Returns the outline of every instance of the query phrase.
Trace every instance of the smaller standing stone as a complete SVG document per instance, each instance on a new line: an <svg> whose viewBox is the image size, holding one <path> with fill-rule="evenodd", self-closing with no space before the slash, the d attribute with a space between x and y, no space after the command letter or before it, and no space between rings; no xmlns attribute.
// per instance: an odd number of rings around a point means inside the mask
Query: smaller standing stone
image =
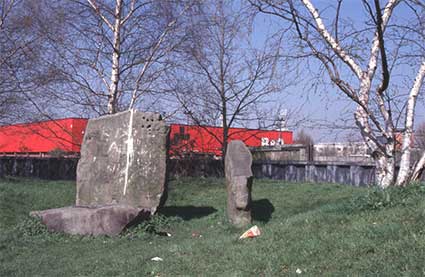
<svg viewBox="0 0 425 277"><path fill-rule="evenodd" d="M230 223L238 227L243 227L251 223L251 199L252 177L253 175L251 170L252 160L252 156L249 150L241 140L234 140L229 143L227 148L225 162L225 171L227 190L228 195L227 202L227 212Z"/></svg>

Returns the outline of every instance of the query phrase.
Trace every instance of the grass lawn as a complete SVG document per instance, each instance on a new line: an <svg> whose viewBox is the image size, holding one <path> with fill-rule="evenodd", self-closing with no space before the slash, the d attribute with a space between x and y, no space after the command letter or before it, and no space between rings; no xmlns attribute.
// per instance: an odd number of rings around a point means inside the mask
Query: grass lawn
<svg viewBox="0 0 425 277"><path fill-rule="evenodd" d="M36 180L11 179L0 181L0 276L288 276L332 276L351 275L412 276L425 274L425 200L425 186L415 185L406 190L394 189L383 192L370 189L324 184L290 184L277 181L255 180L253 188L253 209L254 223L262 230L262 235L256 239L238 240L239 235L244 231L233 228L226 223L224 179L184 179L171 181L168 202L160 215L118 237L83 237L48 233L42 225L28 216L29 211L72 205L75 195L75 185L71 182L52 182ZM170 232L172 237L158 236L155 232ZM162 257L162 262L150 261L155 256Z"/></svg>

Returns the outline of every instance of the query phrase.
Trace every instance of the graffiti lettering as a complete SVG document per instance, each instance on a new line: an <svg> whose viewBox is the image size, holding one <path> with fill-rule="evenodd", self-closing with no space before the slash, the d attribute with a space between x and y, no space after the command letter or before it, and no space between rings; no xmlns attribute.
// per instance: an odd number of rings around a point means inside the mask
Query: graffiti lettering
<svg viewBox="0 0 425 277"><path fill-rule="evenodd" d="M266 137L262 137L264 138L261 138L261 145L262 147L267 146L273 146L284 145L284 143L283 139L280 138L276 140L270 139Z"/></svg>

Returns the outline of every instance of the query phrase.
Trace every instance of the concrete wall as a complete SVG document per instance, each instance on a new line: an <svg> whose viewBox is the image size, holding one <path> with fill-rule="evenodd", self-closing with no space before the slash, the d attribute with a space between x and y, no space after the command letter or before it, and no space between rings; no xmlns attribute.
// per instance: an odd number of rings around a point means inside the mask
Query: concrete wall
<svg viewBox="0 0 425 277"><path fill-rule="evenodd" d="M374 166L368 165L361 165L353 163L308 162L302 161L298 162L278 161L254 161L253 168L253 173L256 178L264 178L294 182L334 183L346 184L356 186L368 186L373 184L375 180L374 172L375 172Z"/></svg>
<svg viewBox="0 0 425 277"><path fill-rule="evenodd" d="M169 159L167 167L169 171L169 175L175 177L224 177L224 171L223 162L220 160L204 158L205 159Z"/></svg>
<svg viewBox="0 0 425 277"><path fill-rule="evenodd" d="M287 145L271 148L262 148L252 149L253 156L254 160L271 161L294 161L317 162L323 162L356 163L361 164L374 165L374 162L365 144L363 143L321 143L307 146L305 145ZM422 154L423 150L417 149L412 149L412 153L411 158L412 164L418 160ZM396 159L399 160L399 155L396 155Z"/></svg>
<svg viewBox="0 0 425 277"><path fill-rule="evenodd" d="M267 161L255 160L252 168L255 178L266 178L294 182L322 182L337 183L358 186L366 186L374 183L374 166L370 164L366 164L341 162L319 162L297 161ZM13 176L57 180L75 180L76 174L77 158L47 158L25 157L0 157L0 176ZM184 160L169 160L168 168L170 176L175 177L191 176L196 177L223 177L223 165L220 160L208 159L186 159ZM425 181L425 174L423 174L422 181Z"/></svg>
<svg viewBox="0 0 425 277"><path fill-rule="evenodd" d="M369 154L367 146L363 143L321 143L317 144L314 144L312 148L313 152L312 156L314 161L329 161L333 162L337 161L344 162L370 163L373 163L373 159Z"/></svg>
<svg viewBox="0 0 425 277"><path fill-rule="evenodd" d="M309 160L309 154L311 151L309 146L301 145L283 145L285 146L273 147L269 148L265 147L253 149L251 151L253 156L253 160L262 160L285 161L305 161Z"/></svg>
<svg viewBox="0 0 425 277"><path fill-rule="evenodd" d="M373 160L369 154L366 146L362 143L319 143L321 144L307 145L286 145L273 148L264 148L252 149L253 156L254 160L290 161L308 161L345 162L368 163L373 164Z"/></svg>
<svg viewBox="0 0 425 277"><path fill-rule="evenodd" d="M0 176L11 176L35 178L55 180L76 180L76 167L78 162L78 158L50 158L28 157L0 157Z"/></svg>
<svg viewBox="0 0 425 277"><path fill-rule="evenodd" d="M56 158L34 157L0 157L0 176L10 176L36 178L51 180L76 180L76 169L78 161L78 158ZM168 161L167 168L172 176L178 177L182 176L205 177L224 177L223 165L220 160L208 159L198 159L185 159L181 160L171 159Z"/></svg>

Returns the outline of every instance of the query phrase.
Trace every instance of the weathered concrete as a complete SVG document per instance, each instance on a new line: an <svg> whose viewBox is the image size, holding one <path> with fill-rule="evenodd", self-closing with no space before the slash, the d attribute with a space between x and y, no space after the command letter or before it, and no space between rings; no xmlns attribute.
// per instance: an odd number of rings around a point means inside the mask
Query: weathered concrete
<svg viewBox="0 0 425 277"><path fill-rule="evenodd" d="M273 147L266 147L256 148L252 149L253 160L284 161L305 161L309 159L309 146L298 144L291 145L285 145Z"/></svg>
<svg viewBox="0 0 425 277"><path fill-rule="evenodd" d="M57 158L47 157L49 158L19 156L15 157L11 156L0 156L0 177L9 176L55 180L76 180L76 169L78 161L78 158Z"/></svg>
<svg viewBox="0 0 425 277"><path fill-rule="evenodd" d="M42 223L46 225L49 231L60 232L76 235L106 235L113 236L118 234L123 231L123 229L134 221L150 215L150 211L144 211L130 206L122 205L109 205L105 206L77 207L67 207L31 212L30 215L41 219Z"/></svg>
<svg viewBox="0 0 425 277"><path fill-rule="evenodd" d="M134 110L128 111L89 120L81 149L81 156L77 168L77 186L76 205L102 205L119 204L128 205L150 211L152 215L163 200L164 191L166 187L166 169L168 128L162 120L160 114L138 112Z"/></svg>
<svg viewBox="0 0 425 277"><path fill-rule="evenodd" d="M254 161L252 167L255 178L266 178L282 180L293 182L336 183L357 186L368 186L373 185L375 181L374 170L374 166L366 164L348 163L334 162L336 163L326 162L305 162L283 161Z"/></svg>
<svg viewBox="0 0 425 277"><path fill-rule="evenodd" d="M325 165L329 170L324 179L315 178L317 182L335 182L341 184L357 186L374 185L374 165L357 163L331 162L280 161L253 160L253 166L252 168L255 178L269 178L297 182L302 182L309 181L311 176L320 176L314 174L316 164L320 167ZM63 158L59 159L55 158L19 157L0 157L0 176L13 176L46 179L64 179L75 180L75 171L78 160L75 158ZM194 177L224 177L222 161L211 159L187 159L179 160L175 160L169 160L167 166L170 176L179 177L189 176ZM425 174L422 174L421 181L425 182Z"/></svg>
<svg viewBox="0 0 425 277"><path fill-rule="evenodd" d="M227 200L227 213L230 223L238 227L243 227L251 223L251 199L252 177L253 175L251 169L252 161L252 157L249 150L242 141L237 140L229 142L227 149L225 161L225 169L227 192L228 195Z"/></svg>

